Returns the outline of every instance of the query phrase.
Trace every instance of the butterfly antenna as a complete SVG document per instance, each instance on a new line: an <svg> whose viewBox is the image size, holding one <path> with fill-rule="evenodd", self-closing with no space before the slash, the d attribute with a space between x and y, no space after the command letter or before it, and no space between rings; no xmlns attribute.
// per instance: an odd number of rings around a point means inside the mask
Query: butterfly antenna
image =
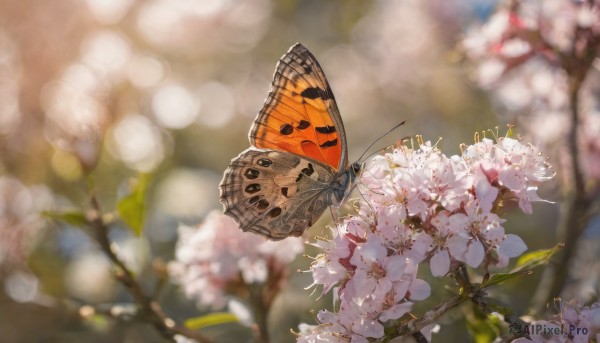
<svg viewBox="0 0 600 343"><path fill-rule="evenodd" d="M378 142L387 135L396 129L404 124L405 124L406 120L403 121L396 125L378 138L372 143L369 146L358 159L359 162L359 164L365 154Z"/></svg>

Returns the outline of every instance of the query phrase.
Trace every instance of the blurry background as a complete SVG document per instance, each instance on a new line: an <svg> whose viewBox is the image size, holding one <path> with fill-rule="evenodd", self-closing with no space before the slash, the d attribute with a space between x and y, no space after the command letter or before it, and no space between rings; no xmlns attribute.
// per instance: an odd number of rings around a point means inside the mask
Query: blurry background
<svg viewBox="0 0 600 343"><path fill-rule="evenodd" d="M0 329L2 342L161 341L160 337L143 324L104 320L82 321L73 310L73 304L128 302L130 297L111 278L110 265L87 234L76 228L43 221L36 213L43 209L86 207L86 175L92 178L105 210L110 211L129 180L139 172L154 172L147 225L143 237L137 239L126 230L114 230L111 237L146 286L153 284L149 264L153 258L172 260L178 223L197 224L211 209L219 209L218 184L230 159L249 146L247 132L267 93L277 59L295 42L302 42L319 59L334 92L345 124L351 160L356 159L374 139L403 119L409 122L377 145L379 149L404 137L419 134L434 142L443 137L440 146L447 155L460 153L458 143L472 143L473 132L503 126L502 113L470 80L470 73L457 42L473 24L487 19L497 3L493 0L375 1L345 0L332 1L206 0L98 0L76 1L0 0ZM332 306L330 296L318 300L303 289L310 284L310 277L293 271L307 268L311 260L302 257L294 264L290 287L281 296L272 315L271 328L274 342L294 342L289 329L296 329L299 322L315 323L309 310ZM535 217L509 216L507 232L518 232L531 249L552 246L556 207L537 204ZM172 286L160 297L167 313L179 321L210 310L196 307ZM503 287L504 300L516 306L534 290L536 276ZM459 309L443 320L444 337L463 337L466 333ZM250 331L240 325L210 329L225 342L251 338ZM429 306L449 296L424 269L421 273L434 287ZM319 233L330 219L326 215L310 234Z"/></svg>

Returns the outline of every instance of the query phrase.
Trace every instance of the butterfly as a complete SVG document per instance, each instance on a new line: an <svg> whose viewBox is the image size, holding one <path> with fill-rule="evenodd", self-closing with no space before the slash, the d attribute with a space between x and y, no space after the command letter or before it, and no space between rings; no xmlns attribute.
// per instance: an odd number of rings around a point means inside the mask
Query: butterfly
<svg viewBox="0 0 600 343"><path fill-rule="evenodd" d="M273 240L280 240L290 236L301 236L307 228L311 227L329 206L340 206L352 190L362 167L358 162L349 164L346 137L342 120L333 94L323 71L313 54L298 42L290 48L277 63L270 91L249 133L251 147L232 159L220 185L220 200L224 207L224 213L234 218L242 230L256 233Z"/></svg>

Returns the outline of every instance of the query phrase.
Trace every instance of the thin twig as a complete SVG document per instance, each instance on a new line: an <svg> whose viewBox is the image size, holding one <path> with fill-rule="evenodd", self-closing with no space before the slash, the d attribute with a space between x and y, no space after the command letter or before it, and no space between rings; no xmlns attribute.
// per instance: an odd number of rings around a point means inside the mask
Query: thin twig
<svg viewBox="0 0 600 343"><path fill-rule="evenodd" d="M589 205L585 196L584 184L579 161L579 151L577 146L579 122L579 112L578 108L579 100L579 85L574 85L570 91L571 107L571 128L568 139L569 152L574 184L574 191L565 205L564 217L561 221L559 229L560 240L565 242L565 247L561 256L555 267L552 286L548 290L543 304L538 304L537 307L544 306L556 297L560 295L568 280L570 264L577 250L578 241L586 226L586 215Z"/></svg>
<svg viewBox="0 0 600 343"><path fill-rule="evenodd" d="M426 312L420 317L409 320L400 324L394 332L389 333L390 336L397 337L416 334L416 333L426 326L433 323L447 312L468 300L468 298L461 295L457 295L445 302Z"/></svg>
<svg viewBox="0 0 600 343"><path fill-rule="evenodd" d="M476 305L481 311L487 314L498 312L488 305L491 299L486 295L486 289L471 283L466 267L461 265L451 273L461 288L460 294L455 296L432 309L426 312L423 316L399 323L396 325L392 325L386 329L386 337L399 337L418 334L422 328L434 323L447 312L465 302L470 301ZM504 312L504 320L509 326L511 339L518 337L528 337L525 327L529 324L519 318L511 308L503 307L501 312Z"/></svg>
<svg viewBox="0 0 600 343"><path fill-rule="evenodd" d="M103 251L111 261L116 268L114 274L117 280L123 285L133 298L139 310L139 318L153 326L163 338L173 342L176 335L182 335L195 340L201 343L211 343L211 340L197 332L179 325L172 319L165 315L160 305L152 298L147 295L135 278L133 274L116 254L112 248L108 235L109 228L103 218L101 208L96 197L93 194L90 199L91 209L87 217L88 224L93 228L98 243Z"/></svg>
<svg viewBox="0 0 600 343"><path fill-rule="evenodd" d="M536 312L540 312L556 297L560 296L568 281L570 263L576 254L578 242L589 220L588 214L592 203L586 193L585 179L581 167L580 153L578 147L580 124L581 126L580 99L581 88L597 56L600 45L600 35L593 35L585 28L578 27L575 33L573 48L568 53L559 53L560 66L568 76L568 89L570 120L570 127L567 139L572 177L572 189L568 190L558 231L560 241L565 242L565 247L555 267L550 266L545 272L536 292L533 306Z"/></svg>
<svg viewBox="0 0 600 343"><path fill-rule="evenodd" d="M486 289L482 288L478 285L473 285L470 280L469 274L465 265L461 264L454 274L453 274L463 289L463 292L467 294L472 303L476 305L482 312L489 315L500 311L503 315L504 320L509 326L509 330L511 335L510 340L520 337L530 338L525 328L529 324L518 317L515 311L506 306L495 306L496 310L489 304L494 301L488 297L486 293Z"/></svg>

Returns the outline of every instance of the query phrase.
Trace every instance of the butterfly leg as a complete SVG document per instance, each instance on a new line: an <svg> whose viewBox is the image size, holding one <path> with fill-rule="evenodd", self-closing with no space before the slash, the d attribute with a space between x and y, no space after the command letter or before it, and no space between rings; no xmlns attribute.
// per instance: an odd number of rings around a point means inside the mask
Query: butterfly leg
<svg viewBox="0 0 600 343"><path fill-rule="evenodd" d="M338 224L341 224L339 220L339 216L337 212L337 208L335 211L333 208L335 206L329 206L330 212L335 226L337 231L338 231L338 236L342 236L342 234L340 231L340 225Z"/></svg>
<svg viewBox="0 0 600 343"><path fill-rule="evenodd" d="M337 208L334 212L333 206L329 206L330 212L332 216L333 221L336 226L340 223L339 220L339 216L337 210Z"/></svg>

